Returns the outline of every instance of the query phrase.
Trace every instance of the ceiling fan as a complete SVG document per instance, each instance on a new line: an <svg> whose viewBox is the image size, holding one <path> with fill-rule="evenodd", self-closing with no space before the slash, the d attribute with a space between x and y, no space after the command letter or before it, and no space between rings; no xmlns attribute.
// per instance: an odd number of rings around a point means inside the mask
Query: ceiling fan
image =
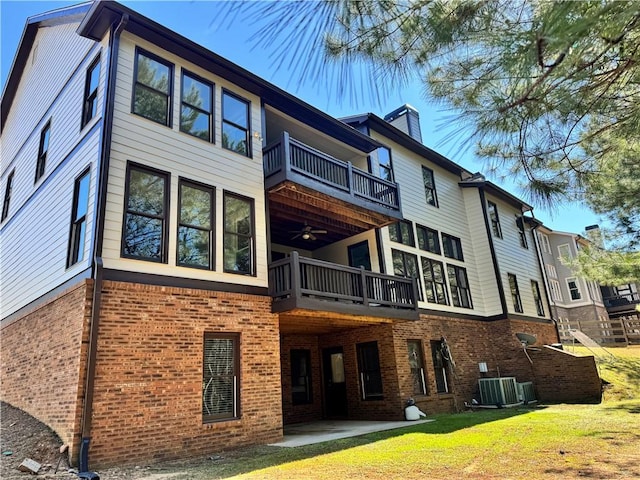
<svg viewBox="0 0 640 480"><path fill-rule="evenodd" d="M290 240L294 240L298 238L302 238L304 240L310 240L312 241L318 238L314 235L322 234L326 234L328 230L320 229L315 229L310 226L305 224L305 225L302 229L298 230L289 231L290 234L296 234Z"/></svg>

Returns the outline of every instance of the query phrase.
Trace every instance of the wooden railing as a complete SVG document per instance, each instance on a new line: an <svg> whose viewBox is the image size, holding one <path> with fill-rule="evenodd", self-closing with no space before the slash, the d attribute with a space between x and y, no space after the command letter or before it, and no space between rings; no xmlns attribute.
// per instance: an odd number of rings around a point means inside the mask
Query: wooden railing
<svg viewBox="0 0 640 480"><path fill-rule="evenodd" d="M322 184L354 196L365 199L390 209L399 210L400 206L397 184L377 177L355 167L351 163L340 160L289 137L288 132L283 132L281 139L264 148L263 156L265 179L280 172L293 172L304 176Z"/></svg>
<svg viewBox="0 0 640 480"><path fill-rule="evenodd" d="M414 279L406 278L367 271L362 268L355 268L303 257L294 251L289 257L272 263L269 267L269 291L275 303L282 300L309 298L344 302L371 307L383 307L413 310L417 310L417 286ZM331 304L327 304L330 310Z"/></svg>

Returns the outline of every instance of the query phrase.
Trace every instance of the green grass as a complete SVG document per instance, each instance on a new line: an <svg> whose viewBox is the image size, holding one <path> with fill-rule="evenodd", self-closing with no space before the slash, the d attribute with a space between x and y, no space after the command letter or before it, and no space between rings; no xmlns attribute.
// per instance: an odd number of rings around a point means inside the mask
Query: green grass
<svg viewBox="0 0 640 480"><path fill-rule="evenodd" d="M398 479L545 479L640 479L640 347L613 350L616 360L598 360L601 375L611 384L601 405L554 405L515 409L501 409L430 416L435 422L389 431L298 448L254 447L221 454L222 458L207 461L189 469L172 468L172 480L247 479L273 480L278 479L332 480L349 479L389 480Z"/></svg>

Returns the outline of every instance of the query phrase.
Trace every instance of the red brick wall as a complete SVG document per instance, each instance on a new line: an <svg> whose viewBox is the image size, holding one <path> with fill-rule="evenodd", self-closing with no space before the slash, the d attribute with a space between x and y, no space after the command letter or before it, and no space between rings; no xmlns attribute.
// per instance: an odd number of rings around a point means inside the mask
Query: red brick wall
<svg viewBox="0 0 640 480"><path fill-rule="evenodd" d="M70 458L75 459L80 440L80 425L84 384L84 368L91 308L92 281L83 281L27 313L19 319L3 322L0 333L2 342L1 383L2 400L25 411L49 426L59 435L63 442L70 445Z"/></svg>
<svg viewBox="0 0 640 480"><path fill-rule="evenodd" d="M309 335L283 335L281 339L282 390L283 420L284 424L318 420L322 418L322 394L321 353L319 347L317 336ZM297 405L292 405L291 384L291 372L290 351L293 349L306 349L310 351L311 361L311 372L313 403Z"/></svg>
<svg viewBox="0 0 640 480"><path fill-rule="evenodd" d="M568 352L549 347L543 348L529 352L532 359L535 376L534 384L539 400L546 402L587 403L594 402L599 403L601 399L601 383L594 357L578 357Z"/></svg>
<svg viewBox="0 0 640 480"><path fill-rule="evenodd" d="M243 445L276 441L282 437L282 424L279 327L277 317L271 313L271 300L267 297L105 281L103 289L95 381L92 439L90 450L90 465L129 464L142 460L153 461L205 454ZM202 384L203 340L205 332L240 333L240 404L241 419L204 424L202 418Z"/></svg>

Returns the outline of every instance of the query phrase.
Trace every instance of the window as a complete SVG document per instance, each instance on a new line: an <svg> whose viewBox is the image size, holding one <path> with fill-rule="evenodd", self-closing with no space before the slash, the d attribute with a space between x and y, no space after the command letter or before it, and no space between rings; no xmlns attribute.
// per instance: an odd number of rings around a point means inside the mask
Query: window
<svg viewBox="0 0 640 480"><path fill-rule="evenodd" d="M193 74L187 72L182 70L180 130L185 133L189 134L210 142L213 141L212 115L213 109L213 85L205 80Z"/></svg>
<svg viewBox="0 0 640 480"><path fill-rule="evenodd" d="M50 132L50 120L44 127L41 132L40 139L35 178L35 183L45 174L46 164L49 146Z"/></svg>
<svg viewBox="0 0 640 480"><path fill-rule="evenodd" d="M489 217L491 224L493 235L497 238L502 238L502 233L498 214L497 205L489 200L488 203L488 209Z"/></svg>
<svg viewBox="0 0 640 480"><path fill-rule="evenodd" d="M168 206L169 174L129 163L127 167L127 174L125 190L125 210L121 256L159 262L166 262L166 257L168 226Z"/></svg>
<svg viewBox="0 0 640 480"><path fill-rule="evenodd" d="M600 301L602 300L599 287L598 287L597 283L596 283L592 281L587 281L587 285L590 296L591 299L595 301Z"/></svg>
<svg viewBox="0 0 640 480"><path fill-rule="evenodd" d="M422 169L422 174L425 192L426 198L427 203L436 207L438 206L434 176L433 170L423 166Z"/></svg>
<svg viewBox="0 0 640 480"><path fill-rule="evenodd" d="M361 398L364 400L379 400L383 399L382 379L380 368L378 348L377 342L373 342L361 343L356 345L358 361L358 365L360 378Z"/></svg>
<svg viewBox="0 0 640 480"><path fill-rule="evenodd" d="M447 265L447 271L449 280L452 302L454 306L466 308L473 308L472 305L471 297L466 270L464 268L452 265Z"/></svg>
<svg viewBox="0 0 640 480"><path fill-rule="evenodd" d="M508 273L508 279L512 300L515 312L519 313L523 313L523 308L518 286L517 281L516 275Z"/></svg>
<svg viewBox="0 0 640 480"><path fill-rule="evenodd" d="M408 352L408 357L413 387L413 394L420 395L426 395L427 393L424 365L422 349L422 342L419 340L407 340Z"/></svg>
<svg viewBox="0 0 640 480"><path fill-rule="evenodd" d="M570 251L570 247L569 244L563 244L558 246L559 259L568 259L572 258Z"/></svg>
<svg viewBox="0 0 640 480"><path fill-rule="evenodd" d="M202 413L204 421L212 421L239 418L239 335L226 334L205 334L204 341L203 378L202 389Z"/></svg>
<svg viewBox="0 0 640 480"><path fill-rule="evenodd" d="M425 287L425 293L427 302L448 305L448 298L445 280L444 268L441 262L423 257L421 257L423 276Z"/></svg>
<svg viewBox="0 0 640 480"><path fill-rule="evenodd" d="M4 221L7 217L9 213L10 202L13 186L13 181L15 173L15 169L8 175L6 184L1 217L0 221Z"/></svg>
<svg viewBox="0 0 640 480"><path fill-rule="evenodd" d="M97 112L97 97L100 73L100 57L98 56L89 67L86 74L82 113L81 128L83 128L90 120L96 116Z"/></svg>
<svg viewBox="0 0 640 480"><path fill-rule="evenodd" d="M361 267L366 270L371 271L371 265L369 248L368 241L365 240L356 244L348 246L348 250L349 266L359 268Z"/></svg>
<svg viewBox="0 0 640 480"><path fill-rule="evenodd" d="M89 197L90 181L90 171L86 170L75 182L69 241L67 260L67 268L83 260L84 256Z"/></svg>
<svg viewBox="0 0 640 480"><path fill-rule="evenodd" d="M213 269L212 252L212 234L214 222L213 218L215 191L210 187L186 181L181 179L179 183L179 219L177 248L178 248L177 265Z"/></svg>
<svg viewBox="0 0 640 480"><path fill-rule="evenodd" d="M171 105L173 70L173 65L150 53L136 49L135 75L132 112L148 119L167 126L171 126Z"/></svg>
<svg viewBox="0 0 640 480"><path fill-rule="evenodd" d="M548 235L544 234L545 233L538 232L539 237L543 252L551 254L551 249Z"/></svg>
<svg viewBox="0 0 640 480"><path fill-rule="evenodd" d="M464 261L462 250L461 241L459 238L443 233L442 234L442 239L444 254L447 257L459 260Z"/></svg>
<svg viewBox="0 0 640 480"><path fill-rule="evenodd" d="M311 369L311 352L307 349L294 349L290 351L291 368L292 404L297 405L313 403Z"/></svg>
<svg viewBox="0 0 640 480"><path fill-rule="evenodd" d="M558 302L562 302L563 300L562 294L561 292L560 283L556 280L550 280L549 283L550 290L551 296L553 301Z"/></svg>
<svg viewBox="0 0 640 480"><path fill-rule="evenodd" d="M385 147L379 147L377 150L377 154L379 170L379 177L385 180L393 182L394 180L392 165L391 150Z"/></svg>
<svg viewBox="0 0 640 480"><path fill-rule="evenodd" d="M570 295L572 301L573 300L580 300L581 298L581 293L576 278L567 278L566 280Z"/></svg>
<svg viewBox="0 0 640 480"><path fill-rule="evenodd" d="M391 241L404 244L404 245L415 246L415 242L413 232L412 223L408 221L399 221L389 226L389 233Z"/></svg>
<svg viewBox="0 0 640 480"><path fill-rule="evenodd" d="M538 316L543 316L545 315L543 302L538 282L534 280L531 280L531 286L534 300Z"/></svg>
<svg viewBox="0 0 640 480"><path fill-rule="evenodd" d="M250 103L226 91L223 91L222 98L222 146L227 149L241 154L251 158L250 141Z"/></svg>
<svg viewBox="0 0 640 480"><path fill-rule="evenodd" d="M392 258L394 269L394 274L400 276L408 278L419 278L417 256L403 251L392 249ZM418 282L418 289L419 299L422 300L422 292L420 286L420 282Z"/></svg>
<svg viewBox="0 0 640 480"><path fill-rule="evenodd" d="M528 249L528 245L525 226L524 225L524 217L522 216L516 216L516 220L515 220L519 235L520 244L522 248Z"/></svg>
<svg viewBox="0 0 640 480"><path fill-rule="evenodd" d="M557 273L556 267L553 265L549 264L545 264L545 268L548 276L550 278L558 278Z"/></svg>
<svg viewBox="0 0 640 480"><path fill-rule="evenodd" d="M226 192L224 196L224 268L225 272L249 275L254 274L254 240L253 236L254 226L254 209L253 200Z"/></svg>
<svg viewBox="0 0 640 480"><path fill-rule="evenodd" d="M437 254L441 254L439 239L437 231L423 226L418 225L416 226L418 241L418 247L423 250L431 252Z"/></svg>
<svg viewBox="0 0 640 480"><path fill-rule="evenodd" d="M441 341L433 340L430 342L435 376L437 393L449 393L449 385L447 373L447 363L449 358L447 354L447 350L443 349Z"/></svg>

